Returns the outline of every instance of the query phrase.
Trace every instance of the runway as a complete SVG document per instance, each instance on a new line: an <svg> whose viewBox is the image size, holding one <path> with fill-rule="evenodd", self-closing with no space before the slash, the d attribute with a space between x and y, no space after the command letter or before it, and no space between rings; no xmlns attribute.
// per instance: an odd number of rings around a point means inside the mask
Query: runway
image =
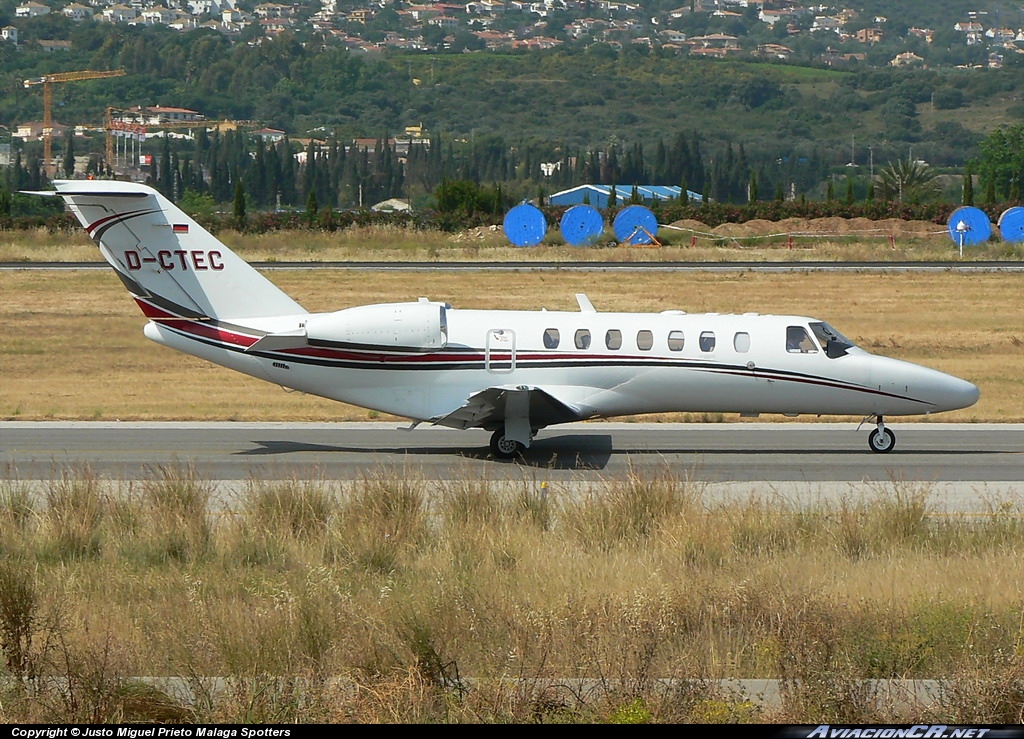
<svg viewBox="0 0 1024 739"><path fill-rule="evenodd" d="M898 423L890 423L897 435L897 447L889 454L874 454L867 449L868 425L857 431L857 423L804 423L638 424L593 422L551 427L542 431L518 462L495 462L488 450L489 433L422 426L410 431L392 423L256 423L0 422L0 468L5 479L54 479L68 469L88 464L97 475L122 480L142 479L161 466L190 464L207 480L322 478L351 481L375 469L402 469L426 479L446 479L459 475L498 480L541 476L546 480L601 480L635 471L648 475L668 471L691 480L713 483L886 483L896 481L951 484L994 483L1012 487L1024 480L1024 424L986 424Z"/></svg>

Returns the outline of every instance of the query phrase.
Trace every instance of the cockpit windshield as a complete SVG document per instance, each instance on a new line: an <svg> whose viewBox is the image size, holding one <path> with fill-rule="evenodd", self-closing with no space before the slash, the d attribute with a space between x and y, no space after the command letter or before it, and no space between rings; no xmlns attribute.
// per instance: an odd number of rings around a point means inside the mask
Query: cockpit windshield
<svg viewBox="0 0 1024 739"><path fill-rule="evenodd" d="M836 358L845 355L849 349L854 346L852 342L828 324L823 322L811 322L809 325L815 336L819 342L825 349L826 355L830 358Z"/></svg>

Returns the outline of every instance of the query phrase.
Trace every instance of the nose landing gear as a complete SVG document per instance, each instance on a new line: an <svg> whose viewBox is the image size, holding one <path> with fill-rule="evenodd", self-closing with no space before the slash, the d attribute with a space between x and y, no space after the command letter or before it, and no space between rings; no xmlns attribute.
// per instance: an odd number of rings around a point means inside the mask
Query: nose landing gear
<svg viewBox="0 0 1024 739"><path fill-rule="evenodd" d="M875 429L870 432L868 436L868 443L869 447L873 452L880 453L890 453L895 446L896 442L896 438L893 431L885 427L883 416L878 415Z"/></svg>

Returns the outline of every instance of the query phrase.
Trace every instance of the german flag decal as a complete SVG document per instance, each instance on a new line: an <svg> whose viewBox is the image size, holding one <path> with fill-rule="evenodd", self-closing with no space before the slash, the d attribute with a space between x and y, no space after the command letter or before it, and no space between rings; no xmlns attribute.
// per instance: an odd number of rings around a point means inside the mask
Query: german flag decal
<svg viewBox="0 0 1024 739"><path fill-rule="evenodd" d="M188 224L173 224L172 229L174 233L188 233L189 229Z"/></svg>

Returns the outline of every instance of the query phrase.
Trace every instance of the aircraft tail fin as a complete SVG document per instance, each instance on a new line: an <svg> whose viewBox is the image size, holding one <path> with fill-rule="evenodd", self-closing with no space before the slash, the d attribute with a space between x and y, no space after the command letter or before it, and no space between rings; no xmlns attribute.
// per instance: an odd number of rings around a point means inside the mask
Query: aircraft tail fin
<svg viewBox="0 0 1024 739"><path fill-rule="evenodd" d="M156 190L140 183L100 180L55 181L56 193L99 246L101 252L149 317L238 319L305 314L302 307Z"/></svg>

